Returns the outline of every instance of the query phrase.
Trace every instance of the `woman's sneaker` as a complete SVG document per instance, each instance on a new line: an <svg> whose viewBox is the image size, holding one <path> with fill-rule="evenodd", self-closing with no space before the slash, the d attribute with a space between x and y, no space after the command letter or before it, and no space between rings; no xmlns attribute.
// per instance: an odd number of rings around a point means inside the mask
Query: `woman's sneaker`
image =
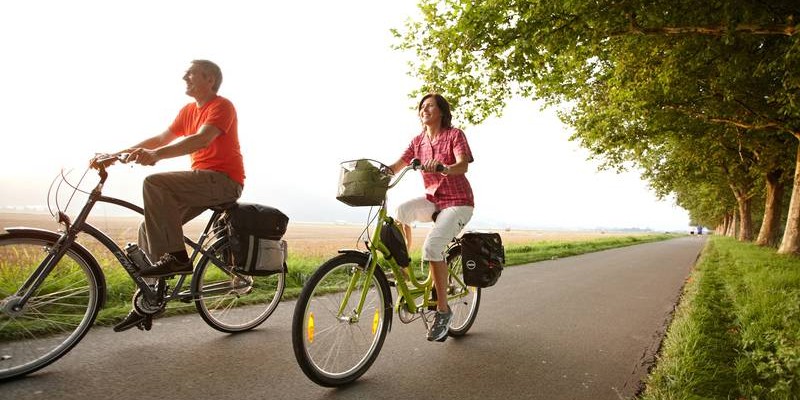
<svg viewBox="0 0 800 400"><path fill-rule="evenodd" d="M449 326L450 321L452 317L452 311L448 307L448 311L444 312L436 311L433 323L428 333L427 338L428 341L433 341L444 342L447 338Z"/></svg>

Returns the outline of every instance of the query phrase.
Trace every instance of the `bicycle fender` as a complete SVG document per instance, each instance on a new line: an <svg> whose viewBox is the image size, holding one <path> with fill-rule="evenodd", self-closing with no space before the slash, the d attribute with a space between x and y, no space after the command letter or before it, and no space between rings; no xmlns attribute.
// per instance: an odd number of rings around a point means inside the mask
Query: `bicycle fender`
<svg viewBox="0 0 800 400"><path fill-rule="evenodd" d="M84 246L77 242L73 242L72 249L82 258L86 261L88 265L98 277L98 290L100 298L99 305L102 310L106 301L106 281L102 269L96 259ZM61 233L43 229L26 227L5 227L8 236L21 237L31 237L56 242L61 238Z"/></svg>
<svg viewBox="0 0 800 400"><path fill-rule="evenodd" d="M364 251L355 249L339 249L338 252L340 254L355 254L362 255L366 257L369 257L370 253L368 251Z"/></svg>

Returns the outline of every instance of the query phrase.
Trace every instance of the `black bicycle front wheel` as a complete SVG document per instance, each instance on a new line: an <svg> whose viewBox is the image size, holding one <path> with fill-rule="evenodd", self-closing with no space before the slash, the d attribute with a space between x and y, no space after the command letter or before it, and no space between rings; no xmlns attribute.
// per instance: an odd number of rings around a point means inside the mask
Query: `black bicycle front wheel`
<svg viewBox="0 0 800 400"><path fill-rule="evenodd" d="M211 245L209 253L200 259L193 275L192 288L195 294L195 306L204 321L210 326L222 332L231 333L246 331L257 327L269 318L280 303L286 284L286 271L264 276L244 275L235 271L233 267L229 241L224 237Z"/></svg>
<svg viewBox="0 0 800 400"><path fill-rule="evenodd" d="M392 313L390 288L383 271L378 267L371 276L366 276L367 255L357 253L347 253L333 258L318 268L305 285L296 304L292 324L292 339L295 356L303 372L315 383L328 387L342 386L355 381L368 370L379 354L391 323ZM360 314L357 309L362 296L365 299Z"/></svg>
<svg viewBox="0 0 800 400"><path fill-rule="evenodd" d="M47 232L37 233L26 232L0 235L0 380L21 376L38 370L56 361L74 347L84 336L93 324L101 306L103 282L102 274L87 254L75 245L70 247L25 303L20 305L19 290L47 256L58 238L56 234Z"/></svg>

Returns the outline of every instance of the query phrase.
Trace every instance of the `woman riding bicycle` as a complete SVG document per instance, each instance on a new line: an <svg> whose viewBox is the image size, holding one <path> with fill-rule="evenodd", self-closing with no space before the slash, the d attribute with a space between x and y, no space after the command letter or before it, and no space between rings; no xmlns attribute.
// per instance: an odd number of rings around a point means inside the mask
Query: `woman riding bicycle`
<svg viewBox="0 0 800 400"><path fill-rule="evenodd" d="M474 206L473 192L465 174L473 157L464 132L451 124L452 117L450 107L445 98L438 94L428 94L419 102L418 113L424 130L413 139L401 157L390 166L393 172L398 173L415 158L422 161L423 170L422 175L426 192L425 196L407 201L399 206L395 214L398 221L402 224L408 248L411 246L411 222L435 222L433 227L423 244L422 259L430 263L436 289L437 311L435 318L427 337L429 341L443 341L447 338L448 328L452 313L447 304L447 290L448 269L444 254L448 244L457 236L472 217Z"/></svg>

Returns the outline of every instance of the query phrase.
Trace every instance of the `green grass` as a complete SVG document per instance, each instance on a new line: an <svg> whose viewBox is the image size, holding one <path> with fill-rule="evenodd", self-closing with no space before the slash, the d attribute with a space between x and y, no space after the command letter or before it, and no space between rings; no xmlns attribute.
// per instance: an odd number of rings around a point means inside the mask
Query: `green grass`
<svg viewBox="0 0 800 400"><path fill-rule="evenodd" d="M683 297L668 331L656 366L649 377L643 399L800 399L800 257L776 255L774 249L764 248L723 237L714 237L709 243L686 285Z"/></svg>
<svg viewBox="0 0 800 400"><path fill-rule="evenodd" d="M607 249L673 238L675 235L654 234L648 235L621 236L577 241L548 241L506 246L507 266L511 266L569 256ZM131 306L131 300L135 287L130 278L111 255L107 255L99 260L106 278L107 296L105 305L99 314L96 323L98 325L113 325L128 313ZM337 255L332 253L329 257L314 257L290 252L287 262L289 269L286 279L286 288L283 296L284 300L293 299L297 297L305 281L327 259ZM194 303L169 302L165 315L170 315L196 312ZM411 254L412 266L420 266L420 254L418 250ZM188 289L188 279L184 285L184 289ZM19 282L18 278L10 281ZM68 281L62 284L69 285ZM172 280L173 284L178 280Z"/></svg>
<svg viewBox="0 0 800 400"><path fill-rule="evenodd" d="M651 235L617 236L577 241L544 241L523 245L511 245L505 247L506 259L506 266L512 266L546 260L567 257L587 253L626 246L670 239L677 236L670 234L653 234Z"/></svg>

